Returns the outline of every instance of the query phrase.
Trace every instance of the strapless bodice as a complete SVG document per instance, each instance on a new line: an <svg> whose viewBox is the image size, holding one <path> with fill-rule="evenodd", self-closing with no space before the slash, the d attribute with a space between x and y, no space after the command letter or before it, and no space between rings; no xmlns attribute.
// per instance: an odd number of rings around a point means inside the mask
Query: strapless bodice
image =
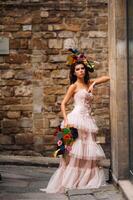
<svg viewBox="0 0 133 200"><path fill-rule="evenodd" d="M75 93L74 98L74 109L78 110L76 109L78 109L80 113L82 112L84 113L88 111L90 114L91 110L91 106L93 99L93 94L88 92L85 88L82 88L80 89Z"/></svg>
<svg viewBox="0 0 133 200"><path fill-rule="evenodd" d="M68 115L67 113L68 124L73 126L79 129L87 131L96 133L98 130L98 128L96 124L95 120L91 114L91 108L92 102L94 97L92 93L90 93L84 88L80 88L74 95L74 108ZM61 128L65 127L64 126L64 119L61 124Z"/></svg>

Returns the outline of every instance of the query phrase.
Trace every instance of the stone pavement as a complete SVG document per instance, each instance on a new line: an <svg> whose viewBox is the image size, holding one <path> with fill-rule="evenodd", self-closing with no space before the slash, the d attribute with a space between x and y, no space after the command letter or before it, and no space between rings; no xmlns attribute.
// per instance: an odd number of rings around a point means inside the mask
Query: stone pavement
<svg viewBox="0 0 133 200"><path fill-rule="evenodd" d="M42 192L38 189L43 188L45 188L47 184L49 179L53 173L56 169L55 167L30 166L21 166L5 164L0 163L0 172L2 175L2 180L0 183L0 200L124 200L124 198L119 190L115 188L112 184L110 184L104 187L102 187L98 189L88 190L89 189L83 190L70 190L65 194L47 194L44 192Z"/></svg>

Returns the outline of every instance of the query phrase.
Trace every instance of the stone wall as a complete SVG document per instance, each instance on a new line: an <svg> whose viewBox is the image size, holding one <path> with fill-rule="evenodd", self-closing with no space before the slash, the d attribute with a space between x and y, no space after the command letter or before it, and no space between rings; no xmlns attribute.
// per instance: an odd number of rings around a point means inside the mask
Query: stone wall
<svg viewBox="0 0 133 200"><path fill-rule="evenodd" d="M0 36L5 36L9 38L9 55L0 55L0 69L1 73L0 90L0 117L1 121L0 144L1 153L9 154L30 155L50 155L56 145L53 138L53 131L62 119L60 108L60 104L69 84L69 69L65 64L67 55L65 48L70 44L81 50L85 51L88 58L92 59L97 61L96 70L93 74L90 74L91 77L97 77L108 74L108 42L107 38L108 18L107 0L59 0L55 1L29 0L21 0L11 1L0 1ZM110 153L110 133L109 110L109 83L98 85L95 91L95 96L92 113L98 125L99 129L98 139L104 147L107 156L109 157ZM69 105L68 108L69 111L73 106Z"/></svg>

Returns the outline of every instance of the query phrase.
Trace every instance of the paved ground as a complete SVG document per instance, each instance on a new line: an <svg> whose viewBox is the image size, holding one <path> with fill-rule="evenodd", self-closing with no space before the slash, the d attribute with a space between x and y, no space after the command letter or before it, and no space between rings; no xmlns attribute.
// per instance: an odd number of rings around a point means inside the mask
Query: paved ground
<svg viewBox="0 0 133 200"><path fill-rule="evenodd" d="M0 182L0 200L124 200L123 196L122 195L119 190L118 190L111 184L109 185L96 190L71 190L66 194L46 194L45 192L41 192L38 188L45 188L49 179L52 174L56 169L56 168L45 167L37 166L38 167L30 166L23 166L9 165L5 164L7 165L0 165L0 172L2 175L2 182Z"/></svg>

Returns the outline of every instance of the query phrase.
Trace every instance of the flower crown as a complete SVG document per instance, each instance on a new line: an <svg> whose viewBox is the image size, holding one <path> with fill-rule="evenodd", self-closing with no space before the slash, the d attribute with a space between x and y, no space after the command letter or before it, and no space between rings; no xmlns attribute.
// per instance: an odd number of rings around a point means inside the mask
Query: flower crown
<svg viewBox="0 0 133 200"><path fill-rule="evenodd" d="M69 55L68 55L67 59L67 63L66 64L70 66L75 63L80 61L84 63L88 69L89 72L94 72L95 65L93 61L87 60L87 59L84 54L85 53L81 53L76 49L69 48L68 51L69 51L73 54Z"/></svg>

